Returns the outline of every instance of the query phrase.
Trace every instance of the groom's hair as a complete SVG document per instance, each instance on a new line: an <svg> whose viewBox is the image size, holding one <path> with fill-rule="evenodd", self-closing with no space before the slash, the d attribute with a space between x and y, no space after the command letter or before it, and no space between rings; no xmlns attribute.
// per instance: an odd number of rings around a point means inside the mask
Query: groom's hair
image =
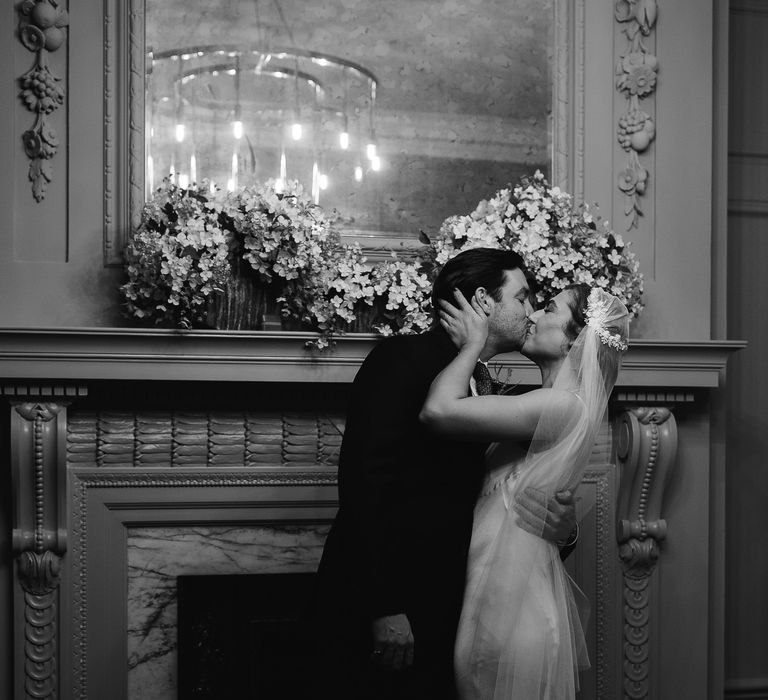
<svg viewBox="0 0 768 700"><path fill-rule="evenodd" d="M455 305L454 289L458 288L469 301L478 287L484 287L496 303L501 300L501 288L504 284L506 271L519 269L525 274L533 293L533 281L527 273L520 255L512 251L487 248L474 248L460 253L446 262L438 274L433 285L432 301L435 316L439 309L438 300L443 299Z"/></svg>

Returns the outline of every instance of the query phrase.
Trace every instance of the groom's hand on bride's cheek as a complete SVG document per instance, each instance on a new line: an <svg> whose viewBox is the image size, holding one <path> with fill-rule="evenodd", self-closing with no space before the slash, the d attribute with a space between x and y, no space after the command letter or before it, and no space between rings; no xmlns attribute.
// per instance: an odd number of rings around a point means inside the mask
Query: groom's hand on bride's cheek
<svg viewBox="0 0 768 700"><path fill-rule="evenodd" d="M569 491L558 492L552 496L531 487L523 490L516 495L515 502L515 511L518 516L518 524L524 529L549 541L557 543L569 537L576 525L575 504L573 493Z"/></svg>

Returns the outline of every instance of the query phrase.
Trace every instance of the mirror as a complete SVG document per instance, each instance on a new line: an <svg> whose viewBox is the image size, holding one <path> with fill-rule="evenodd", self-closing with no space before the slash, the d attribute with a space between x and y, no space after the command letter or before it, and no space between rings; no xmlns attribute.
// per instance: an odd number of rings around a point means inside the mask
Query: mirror
<svg viewBox="0 0 768 700"><path fill-rule="evenodd" d="M416 240L419 232L435 233L446 216L471 212L480 200L537 168L551 176L554 31L553 0L322 0L146 0L145 196L168 175L181 184L209 178L222 188L234 188L276 178L298 179L322 207L339 211L343 232L376 245L387 239Z"/></svg>

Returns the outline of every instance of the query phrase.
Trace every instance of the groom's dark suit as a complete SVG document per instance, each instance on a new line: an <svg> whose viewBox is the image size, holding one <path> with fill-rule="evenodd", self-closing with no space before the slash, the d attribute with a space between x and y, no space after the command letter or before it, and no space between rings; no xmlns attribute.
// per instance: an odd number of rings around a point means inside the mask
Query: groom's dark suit
<svg viewBox="0 0 768 700"><path fill-rule="evenodd" d="M394 678L395 686L382 697L448 700L453 692L452 656L455 634L462 602L467 551L471 535L473 510L483 474L483 454L486 444L457 441L427 432L417 419L432 380L457 353L443 329L438 328L421 335L391 337L380 342L365 360L354 381L339 466L339 511L326 543L318 574L319 636L335 697L378 698L366 683L382 689ZM414 637L414 665L410 671L378 673L370 662L372 619L404 612L410 621Z"/></svg>

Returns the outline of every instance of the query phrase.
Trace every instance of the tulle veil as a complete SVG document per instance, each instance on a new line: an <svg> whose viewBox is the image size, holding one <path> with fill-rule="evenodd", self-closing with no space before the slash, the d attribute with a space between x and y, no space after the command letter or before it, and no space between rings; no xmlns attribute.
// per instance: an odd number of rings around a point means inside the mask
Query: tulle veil
<svg viewBox="0 0 768 700"><path fill-rule="evenodd" d="M599 322L586 325L573 344L553 383L549 407L542 413L525 459L514 477L502 485L506 510L484 571L475 580L474 590L466 590L465 605L473 614L471 649L472 658L461 666L472 669L472 679L459 678L459 688L473 688L462 696L475 700L566 700L574 697L578 686L578 671L589 666L585 636L588 602L564 569L556 546L522 528L516 510L516 496L524 489L535 489L546 497L567 489L575 490L584 474L601 424L607 420L607 401L615 382L622 351L626 348L628 318L626 308L617 298L594 288L589 299L600 308ZM620 336L605 332L607 325L624 329Z"/></svg>

